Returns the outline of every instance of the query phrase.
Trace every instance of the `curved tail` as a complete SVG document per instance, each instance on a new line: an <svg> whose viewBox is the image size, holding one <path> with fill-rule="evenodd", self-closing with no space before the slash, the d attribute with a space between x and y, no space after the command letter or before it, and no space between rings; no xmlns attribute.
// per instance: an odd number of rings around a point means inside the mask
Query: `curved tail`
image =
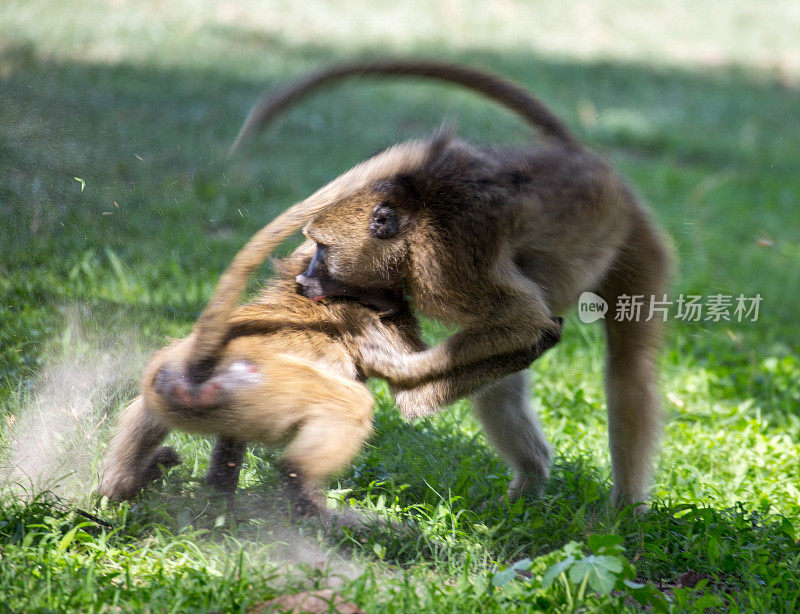
<svg viewBox="0 0 800 614"><path fill-rule="evenodd" d="M188 371L197 379L201 379L207 375L224 343L228 331L230 314L237 305L249 279L274 249L328 206L339 201L355 191L374 185L377 181L419 168L435 157L442 145L449 137L449 133L441 133L430 139L410 141L396 145L352 168L302 201L292 206L255 234L237 254L228 269L224 272L210 301L196 322L193 332L193 343L189 353Z"/></svg>
<svg viewBox="0 0 800 614"><path fill-rule="evenodd" d="M576 146L578 141L560 120L541 102L520 86L494 75L479 70L444 62L425 60L384 60L380 61L348 63L314 72L274 93L265 93L252 109L230 150L231 154L253 134L262 130L277 116L318 89L331 83L352 76L376 76L380 77L407 76L419 77L453 83L482 94L515 112L550 139L566 145Z"/></svg>

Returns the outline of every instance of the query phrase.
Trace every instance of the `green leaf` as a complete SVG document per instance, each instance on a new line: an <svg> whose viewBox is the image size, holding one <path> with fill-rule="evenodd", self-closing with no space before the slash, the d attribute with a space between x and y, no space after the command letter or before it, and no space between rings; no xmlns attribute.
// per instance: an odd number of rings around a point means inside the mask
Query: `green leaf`
<svg viewBox="0 0 800 614"><path fill-rule="evenodd" d="M588 535L588 544L590 549L597 554L620 552L624 550L622 537L615 534L607 534L603 535L597 534Z"/></svg>
<svg viewBox="0 0 800 614"><path fill-rule="evenodd" d="M517 571L526 571L531 567L532 563L529 558L524 558L512 564L511 568Z"/></svg>
<svg viewBox="0 0 800 614"><path fill-rule="evenodd" d="M87 526L91 526L93 524L89 522L82 522L75 526L62 537L59 541L57 548L57 552L64 552L71 544L74 540L76 536L78 531Z"/></svg>
<svg viewBox="0 0 800 614"><path fill-rule="evenodd" d="M550 566L543 575L541 585L544 588L548 588L559 575L567 570L575 561L575 557L571 554L563 560Z"/></svg>
<svg viewBox="0 0 800 614"><path fill-rule="evenodd" d="M723 606L724 602L723 600L719 595L706 594L697 599L692 605L694 609L701 612L707 609Z"/></svg>
<svg viewBox="0 0 800 614"><path fill-rule="evenodd" d="M496 587L501 588L507 584L511 581L516 577L516 571L512 566L506 569L498 572L493 575L492 580L492 585Z"/></svg>
<svg viewBox="0 0 800 614"><path fill-rule="evenodd" d="M603 595L608 594L613 590L616 580L616 574L622 571L623 567L621 561L614 557L602 555L592 555L576 562L571 568L569 572L569 580L576 585L582 583L585 577L590 588Z"/></svg>
<svg viewBox="0 0 800 614"><path fill-rule="evenodd" d="M496 587L503 587L511 581L516 578L517 572L526 570L530 568L532 563L530 559L524 557L504 570L495 573L492 578L492 584Z"/></svg>

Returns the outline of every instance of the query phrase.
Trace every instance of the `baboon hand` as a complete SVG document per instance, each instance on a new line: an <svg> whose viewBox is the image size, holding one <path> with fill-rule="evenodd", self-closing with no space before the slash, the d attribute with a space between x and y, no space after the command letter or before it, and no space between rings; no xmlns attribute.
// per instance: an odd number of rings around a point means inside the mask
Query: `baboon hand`
<svg viewBox="0 0 800 614"><path fill-rule="evenodd" d="M560 342L563 328L563 317L553 317L553 328L545 329L536 342L530 349L530 360L532 362L539 358L542 354L556 345Z"/></svg>
<svg viewBox="0 0 800 614"><path fill-rule="evenodd" d="M391 384L403 387L413 384L414 374L412 370L413 360L417 354L409 353L403 354L375 343L365 343L362 347L360 364L364 373L367 377L376 377L384 379Z"/></svg>

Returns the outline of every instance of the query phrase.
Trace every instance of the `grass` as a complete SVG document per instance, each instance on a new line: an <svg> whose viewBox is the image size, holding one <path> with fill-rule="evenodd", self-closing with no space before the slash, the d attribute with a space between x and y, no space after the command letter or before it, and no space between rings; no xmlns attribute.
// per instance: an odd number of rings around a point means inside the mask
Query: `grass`
<svg viewBox="0 0 800 614"><path fill-rule="evenodd" d="M167 12L158 3L5 2L0 28L0 459L8 468L22 457L59 497L34 482L25 497L6 489L0 497L0 608L12 611L242 611L278 595L330 586L368 611L634 610L646 603L671 610L796 611L800 573L800 337L796 325L800 253L799 58L793 35L800 19L795 2L775 2L757 10L750 3L713 1L701 4L580 2L550 7L523 3L375 3L365 12L361 3L173 2ZM591 144L614 159L673 238L680 263L673 294L762 294L759 322L670 322L662 366L666 426L649 516L610 515L607 504L610 482L601 368L602 334L571 316L559 347L534 366L533 396L558 456L544 497L483 509L504 491L509 469L487 445L464 400L432 420L403 424L377 381L375 434L352 468L331 485L330 496L408 523L403 532L377 527L361 535L325 534L311 522L288 526L268 493L276 484L271 450L249 452L236 519L200 485L211 444L197 437L172 436L186 462L132 505L93 509L88 496L112 417L132 394L146 352L187 331L231 257L249 235L282 209L378 148L433 129L444 117L457 118L460 134L478 142L525 143L528 137L518 121L473 96L431 84L351 84L309 101L232 162L224 154L248 108L262 89L336 57L382 52L432 54L491 69L530 86ZM70 450L66 458L50 455L57 442L34 435L56 429ZM76 505L113 524L110 528L75 513Z"/></svg>

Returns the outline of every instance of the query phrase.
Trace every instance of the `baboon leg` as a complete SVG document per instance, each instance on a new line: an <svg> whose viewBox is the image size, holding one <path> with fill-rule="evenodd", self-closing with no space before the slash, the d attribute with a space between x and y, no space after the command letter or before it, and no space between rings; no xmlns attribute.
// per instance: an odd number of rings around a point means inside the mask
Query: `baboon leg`
<svg viewBox="0 0 800 614"><path fill-rule="evenodd" d="M371 431L371 419L372 397L365 392L357 407L353 405L352 395L343 394L343 403L339 408L329 404L318 407L307 413L296 435L286 449L281 462L281 466L291 493L295 507L294 512L302 515L324 510L321 489L326 479L352 461ZM349 395L350 399L344 400Z"/></svg>
<svg viewBox="0 0 800 614"><path fill-rule="evenodd" d="M283 456L281 465L292 493L297 513L304 514L323 509L320 489L328 477L351 462L368 436L371 429L371 400L369 406L364 405L363 410L365 418L361 420L341 419L333 415L328 416L322 413L305 421Z"/></svg>
<svg viewBox="0 0 800 614"><path fill-rule="evenodd" d="M206 483L213 487L216 491L222 494L232 495L236 490L247 444L243 441L221 437L216 437L215 444L209 463L209 467L206 477Z"/></svg>
<svg viewBox="0 0 800 614"><path fill-rule="evenodd" d="M113 500L131 499L147 481L160 475L159 464L170 465L180 461L170 447L156 451L157 447L170 431L146 406L141 396L135 399L122 413L116 431L105 460L102 480L98 490L99 494Z"/></svg>
<svg viewBox="0 0 800 614"><path fill-rule="evenodd" d="M500 380L479 391L473 398L473 411L482 424L488 440L510 463L514 471L514 478L508 489L509 499L516 499L527 487L539 491L549 475L551 449L544 435L538 418L533 409L529 396L529 378L528 371L519 371Z"/></svg>
<svg viewBox="0 0 800 614"><path fill-rule="evenodd" d="M610 306L605 322L607 338L607 355L606 378L610 447L613 478L613 501L625 505L641 503L648 499L653 460L657 448L661 425L661 402L657 386L657 360L663 323L658 313L648 322L651 299L661 300L665 289L669 266L668 254L653 230L647 225L642 225L620 256L616 264L601 286L600 293ZM644 303L638 321L616 321L615 308L621 295L644 295Z"/></svg>
<svg viewBox="0 0 800 614"><path fill-rule="evenodd" d="M556 318L559 328L545 333L537 344L526 350L498 356L464 366L455 370L446 377L430 380L418 386L411 388L393 390L396 403L403 416L407 419L422 417L435 413L442 407L479 389L483 386L524 369L537 359L546 351L558 343L561 333L562 318Z"/></svg>

